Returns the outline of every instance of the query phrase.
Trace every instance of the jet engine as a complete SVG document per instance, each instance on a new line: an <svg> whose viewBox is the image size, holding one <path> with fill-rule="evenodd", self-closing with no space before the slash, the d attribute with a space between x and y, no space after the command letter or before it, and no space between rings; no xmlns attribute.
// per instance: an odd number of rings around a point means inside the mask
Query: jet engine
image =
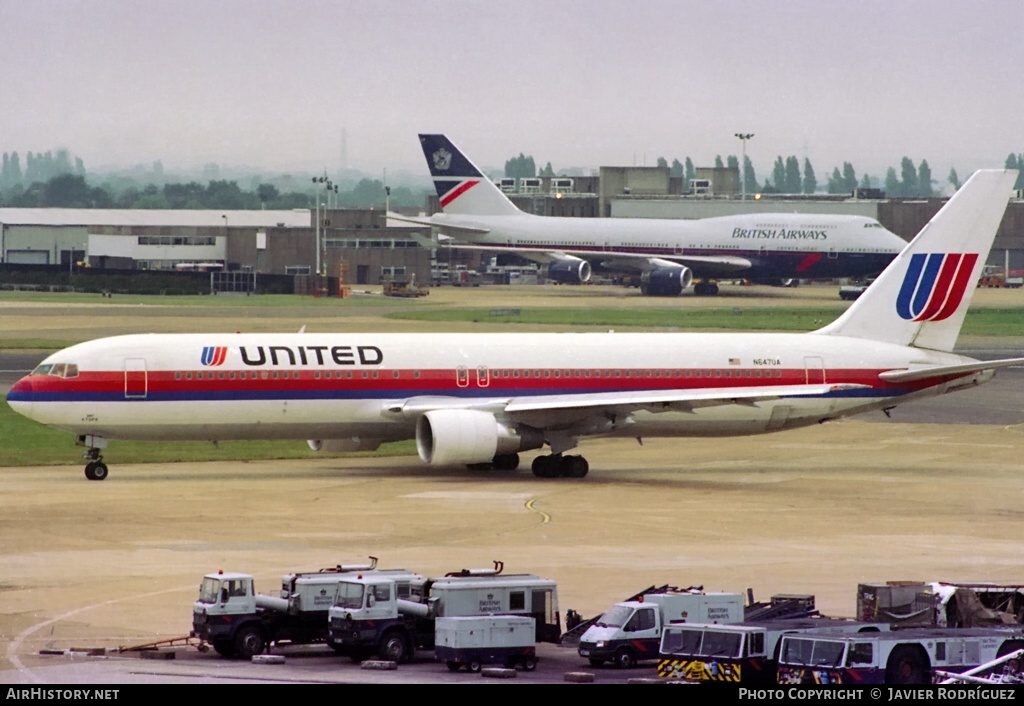
<svg viewBox="0 0 1024 706"><path fill-rule="evenodd" d="M691 286L693 278L692 272L689 268L682 266L678 267L661 267L646 271L641 275L641 293L646 296L677 296L685 289Z"/></svg>
<svg viewBox="0 0 1024 706"><path fill-rule="evenodd" d="M543 437L539 431L528 427L509 427L501 423L490 413L476 410L451 409L447 410L431 410L418 419L416 429L416 441L419 457L428 464L438 465L489 463L498 455L539 448L544 444Z"/></svg>
<svg viewBox="0 0 1024 706"><path fill-rule="evenodd" d="M591 276L592 270L590 263L585 260L573 258L551 262L548 266L547 271L547 278L563 284L578 284L588 282Z"/></svg>

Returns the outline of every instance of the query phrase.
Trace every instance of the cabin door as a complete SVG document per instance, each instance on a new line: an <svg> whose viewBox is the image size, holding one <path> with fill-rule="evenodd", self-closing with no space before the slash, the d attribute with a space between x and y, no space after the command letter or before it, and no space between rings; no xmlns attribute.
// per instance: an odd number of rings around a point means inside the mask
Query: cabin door
<svg viewBox="0 0 1024 706"><path fill-rule="evenodd" d="M141 358L127 358L125 361L124 373L125 377L125 399L146 399L148 390L148 381L146 365L146 361Z"/></svg>

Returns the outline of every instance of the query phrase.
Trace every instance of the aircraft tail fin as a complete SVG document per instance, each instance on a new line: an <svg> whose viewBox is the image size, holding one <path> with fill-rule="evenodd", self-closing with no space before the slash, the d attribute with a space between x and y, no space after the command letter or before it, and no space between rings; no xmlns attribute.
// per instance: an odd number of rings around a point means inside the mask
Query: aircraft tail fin
<svg viewBox="0 0 1024 706"><path fill-rule="evenodd" d="M445 214L466 215L518 215L522 213L500 189L473 164L444 134L420 134L419 138L438 196L442 210Z"/></svg>
<svg viewBox="0 0 1024 706"><path fill-rule="evenodd" d="M846 336L948 352L952 350L1004 213L1017 175L1016 170L980 170L968 180L841 317L814 333L827 335Z"/></svg>

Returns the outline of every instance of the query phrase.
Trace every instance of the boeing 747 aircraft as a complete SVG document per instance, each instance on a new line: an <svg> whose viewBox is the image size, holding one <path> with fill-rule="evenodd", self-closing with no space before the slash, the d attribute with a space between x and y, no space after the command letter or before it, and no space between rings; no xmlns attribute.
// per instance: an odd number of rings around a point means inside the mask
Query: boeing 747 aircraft
<svg viewBox="0 0 1024 706"><path fill-rule="evenodd" d="M460 244L452 246L498 253L509 252L547 266L548 277L562 283L588 282L593 270L615 273L640 274L643 295L678 295L696 280L695 294L717 295L716 278L746 279L764 282L877 275L906 244L876 220L862 216L783 213L748 214L691 220L675 219L546 217L523 213L444 135L419 135L443 211L426 219L389 214L389 219L431 226Z"/></svg>
<svg viewBox="0 0 1024 706"><path fill-rule="evenodd" d="M585 458L567 453L588 437L720 437L757 434L801 427L978 385L992 378L996 369L1024 363L1024 358L978 361L952 352L971 298L1008 201L1016 171L977 171L847 311L827 327L808 333L632 333L386 334L382 333L218 334L157 334L118 336L82 343L53 354L9 390L8 403L21 415L73 434L87 450L86 477L101 481L109 473L100 453L110 439L138 439L168 442L239 439L306 439L314 449L373 449L383 442L415 438L420 459L431 465L464 464L516 469L520 452L549 448L531 462L538 477L583 477L590 467Z"/></svg>

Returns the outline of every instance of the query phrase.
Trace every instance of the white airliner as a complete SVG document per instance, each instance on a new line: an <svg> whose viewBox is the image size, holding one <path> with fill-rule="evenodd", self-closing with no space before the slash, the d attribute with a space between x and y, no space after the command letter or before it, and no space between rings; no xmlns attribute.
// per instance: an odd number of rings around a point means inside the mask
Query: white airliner
<svg viewBox="0 0 1024 706"><path fill-rule="evenodd" d="M548 447L551 454L537 456L531 468L538 477L584 477L589 465L582 456L565 454L586 437L669 437L750 435L800 427L977 385L990 379L997 368L1024 363L1024 358L980 362L951 352L1009 197L1017 172L994 170L976 173L862 295L834 323L811 333L352 334L157 334L118 336L79 344L53 354L10 389L7 400L16 411L38 422L73 433L87 450L86 477L99 481L109 473L99 453L109 439L188 440L307 439L313 448L371 449L386 441L416 438L419 458L432 465L461 464L516 468L520 452Z"/></svg>
<svg viewBox="0 0 1024 706"><path fill-rule="evenodd" d="M873 275L881 271L905 246L905 241L873 219L861 216L784 213L745 214L692 220L674 219L544 217L521 212L445 135L419 135L443 212L424 219L389 213L389 219L431 226L458 243L453 246L499 253L508 252L545 265L550 279L569 284L589 281L593 270L641 275L641 293L669 297L680 293L696 279L695 294L712 295L718 293L716 278L744 279L775 284L794 279L819 279Z"/></svg>

